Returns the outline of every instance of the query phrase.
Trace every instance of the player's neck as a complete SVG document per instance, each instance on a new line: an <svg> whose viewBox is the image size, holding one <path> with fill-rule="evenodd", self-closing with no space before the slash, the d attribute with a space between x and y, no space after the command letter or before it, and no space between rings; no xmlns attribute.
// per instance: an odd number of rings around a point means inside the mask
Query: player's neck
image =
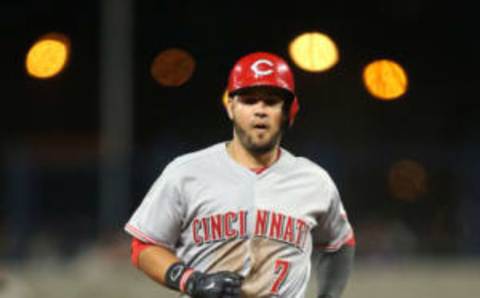
<svg viewBox="0 0 480 298"><path fill-rule="evenodd" d="M259 154L253 153L246 149L241 144L238 140L234 138L231 142L227 143L227 151L231 158L240 164L250 169L262 168L271 166L278 158L278 154L279 146L274 146L270 151L263 153Z"/></svg>

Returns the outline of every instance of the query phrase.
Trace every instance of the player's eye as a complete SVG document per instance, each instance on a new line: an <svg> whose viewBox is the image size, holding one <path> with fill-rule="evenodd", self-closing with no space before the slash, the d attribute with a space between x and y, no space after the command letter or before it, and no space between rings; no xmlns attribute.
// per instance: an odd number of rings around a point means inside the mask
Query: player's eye
<svg viewBox="0 0 480 298"><path fill-rule="evenodd" d="M266 104L266 105L270 106L274 106L281 103L283 100L283 98L279 96L272 95L264 98L263 100Z"/></svg>
<svg viewBox="0 0 480 298"><path fill-rule="evenodd" d="M251 96L247 95L248 96L243 96L239 97L239 101L244 104L248 105L252 105L257 103L259 100L260 99L255 96Z"/></svg>
<svg viewBox="0 0 480 298"><path fill-rule="evenodd" d="M253 105L260 101L262 101L268 106L274 106L281 103L284 99L280 96L272 95L245 95L240 97L239 98L240 102L247 105Z"/></svg>

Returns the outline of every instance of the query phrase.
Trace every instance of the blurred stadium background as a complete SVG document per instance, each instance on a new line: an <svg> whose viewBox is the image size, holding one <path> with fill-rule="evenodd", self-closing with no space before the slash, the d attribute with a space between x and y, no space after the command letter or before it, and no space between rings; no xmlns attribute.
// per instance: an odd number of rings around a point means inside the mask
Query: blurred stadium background
<svg viewBox="0 0 480 298"><path fill-rule="evenodd" d="M352 3L342 0L327 2L296 1L289 3L254 1L208 3L204 1L105 0L63 1L4 0L0 4L1 56L0 163L0 297L175 297L159 287L129 265L129 240L121 228L162 168L175 156L230 138L231 126L223 110L222 99L230 67L241 55L258 50L271 51L288 59L294 67L301 108L295 127L285 135L285 148L309 158L326 168L336 181L356 231L358 243L357 266L344 296L348 298L403 297L435 298L474 297L480 292L480 137L480 104L478 100L479 69L478 12L465 1L446 4L424 0L384 1L372 0ZM328 35L335 47L308 36L306 43L297 46L300 57L295 58L291 42L306 32ZM395 62L397 66L384 66L367 75L366 67L379 59ZM331 58L332 64L315 72L303 69L297 59L314 68Z"/></svg>

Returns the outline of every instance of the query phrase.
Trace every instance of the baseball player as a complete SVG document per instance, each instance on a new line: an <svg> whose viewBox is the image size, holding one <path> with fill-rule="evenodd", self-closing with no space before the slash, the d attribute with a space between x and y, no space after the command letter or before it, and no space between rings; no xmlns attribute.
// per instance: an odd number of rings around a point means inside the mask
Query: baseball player
<svg viewBox="0 0 480 298"><path fill-rule="evenodd" d="M202 150L178 157L167 165L125 227L126 231L133 236L131 257L133 264L159 283L191 297L304 297L312 268L318 272L318 297L329 298L340 297L349 276L353 261L355 241L352 229L334 183L326 171L306 158L297 157L280 147L282 133L293 124L299 105L294 89L294 79L288 64L281 58L271 53L259 52L242 57L234 66L229 77L227 112L233 124L233 138Z"/></svg>

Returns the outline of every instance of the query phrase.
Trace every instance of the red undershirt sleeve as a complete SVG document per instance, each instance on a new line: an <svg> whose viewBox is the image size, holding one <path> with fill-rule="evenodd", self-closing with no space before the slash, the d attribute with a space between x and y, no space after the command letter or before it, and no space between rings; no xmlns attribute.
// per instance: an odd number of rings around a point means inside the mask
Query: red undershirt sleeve
<svg viewBox="0 0 480 298"><path fill-rule="evenodd" d="M131 246L131 260L132 264L136 267L138 267L138 259L141 252L145 249L153 245L142 241L134 237L132 237Z"/></svg>

